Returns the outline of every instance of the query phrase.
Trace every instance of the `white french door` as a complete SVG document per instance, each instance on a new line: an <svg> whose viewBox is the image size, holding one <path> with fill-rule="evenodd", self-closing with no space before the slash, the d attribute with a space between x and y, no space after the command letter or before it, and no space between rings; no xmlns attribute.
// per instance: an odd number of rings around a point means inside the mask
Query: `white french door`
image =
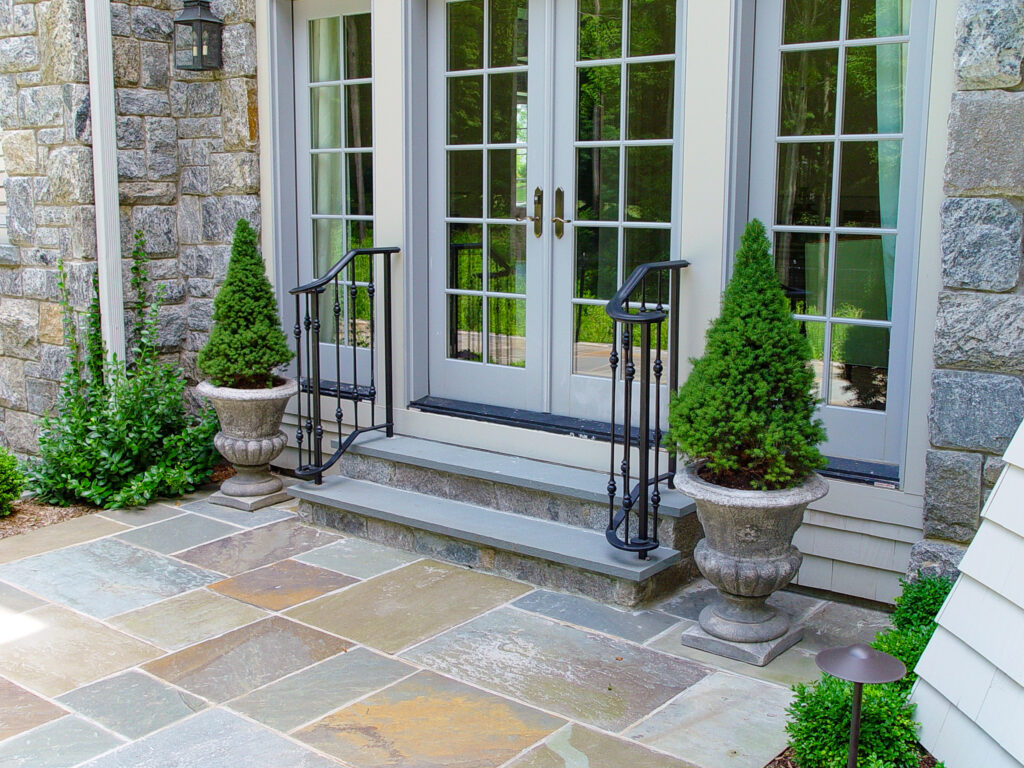
<svg viewBox="0 0 1024 768"><path fill-rule="evenodd" d="M605 421L609 415L609 354L616 339L603 306L637 264L668 259L679 250L674 217L678 171L678 29L675 0L431 0L429 17L430 271L429 302L431 395Z"/></svg>

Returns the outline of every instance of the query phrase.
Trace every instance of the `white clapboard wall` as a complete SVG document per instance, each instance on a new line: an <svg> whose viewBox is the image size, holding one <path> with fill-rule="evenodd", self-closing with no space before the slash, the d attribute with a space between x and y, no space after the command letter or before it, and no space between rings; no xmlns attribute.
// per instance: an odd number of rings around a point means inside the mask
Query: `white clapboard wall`
<svg viewBox="0 0 1024 768"><path fill-rule="evenodd" d="M1022 424L1004 457L1007 465L982 510L982 523L962 562L961 574L938 616L938 626L917 667L919 678L911 698L917 705L916 719L921 723L921 742L949 768L1021 768L1024 764L1024 428Z"/></svg>

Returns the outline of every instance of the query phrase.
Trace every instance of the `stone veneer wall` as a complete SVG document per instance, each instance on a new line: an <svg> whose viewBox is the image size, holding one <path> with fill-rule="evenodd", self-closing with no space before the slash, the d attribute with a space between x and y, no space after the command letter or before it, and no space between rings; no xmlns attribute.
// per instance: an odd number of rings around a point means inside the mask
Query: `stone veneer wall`
<svg viewBox="0 0 1024 768"><path fill-rule="evenodd" d="M208 334L214 291L225 273L235 221L242 216L259 225L254 6L250 0L213 0L213 11L224 21L222 70L215 72L188 72L172 69L173 16L181 9L181 0L138 0L111 4L116 108L121 231L126 303L133 298L127 280L134 232L140 230L146 235L150 276L167 292L161 319L161 344L169 359L179 362L189 379L196 379L195 356ZM0 148L7 163L10 246L0 247L0 443L23 455L37 450L35 419L52 405L66 361L57 298L56 263L61 258L66 264L73 303L79 310L88 307L96 255L89 93L83 0L0 0Z"/></svg>
<svg viewBox="0 0 1024 768"><path fill-rule="evenodd" d="M927 452L924 512L924 540L913 546L909 572L953 573L978 527L981 506L1004 466L1000 458L1024 417L1024 290L1021 279L1024 196L1024 0L960 0L954 65L956 82L948 123L948 151L945 172L945 201L941 210L942 290L939 296L929 426L931 449Z"/></svg>

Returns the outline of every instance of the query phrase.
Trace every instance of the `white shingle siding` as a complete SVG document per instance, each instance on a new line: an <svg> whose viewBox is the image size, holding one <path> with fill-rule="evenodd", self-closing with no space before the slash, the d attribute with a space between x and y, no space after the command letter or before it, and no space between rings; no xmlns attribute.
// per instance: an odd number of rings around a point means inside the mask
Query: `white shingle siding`
<svg viewBox="0 0 1024 768"><path fill-rule="evenodd" d="M912 697L918 708L922 743L950 768L1021 768L1024 764L1024 426L1020 428L1005 455L1006 468L990 495L982 514L982 523L960 566L962 573L937 618L939 626L917 667L919 678Z"/></svg>

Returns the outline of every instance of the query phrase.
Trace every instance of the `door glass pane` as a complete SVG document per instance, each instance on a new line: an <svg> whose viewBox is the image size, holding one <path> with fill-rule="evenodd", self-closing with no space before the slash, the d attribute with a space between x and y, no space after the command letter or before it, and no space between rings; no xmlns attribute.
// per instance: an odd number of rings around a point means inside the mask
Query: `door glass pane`
<svg viewBox="0 0 1024 768"><path fill-rule="evenodd" d="M626 195L625 206L626 218L630 220L653 222L669 222L671 217L672 183L672 146L634 146L626 148Z"/></svg>
<svg viewBox="0 0 1024 768"><path fill-rule="evenodd" d="M448 225L448 287L463 290L478 290L482 289L483 259L483 245L482 226L478 224L463 224L453 223Z"/></svg>
<svg viewBox="0 0 1024 768"><path fill-rule="evenodd" d="M578 35L578 60L587 60L617 58L622 57L622 7L621 0L579 0Z"/></svg>
<svg viewBox="0 0 1024 768"><path fill-rule="evenodd" d="M574 303L572 307L573 337L573 358L572 371L576 374L611 377L609 358L614 342L614 332L612 320L608 316L603 305L580 304Z"/></svg>
<svg viewBox="0 0 1024 768"><path fill-rule="evenodd" d="M448 71L483 68L483 0L459 0L449 2L447 7L448 17Z"/></svg>
<svg viewBox="0 0 1024 768"><path fill-rule="evenodd" d="M807 339L810 348L811 356L810 364L815 374L815 382L813 394L816 399L824 398L823 389L823 372L826 323L815 321L802 321L800 325L801 332Z"/></svg>
<svg viewBox="0 0 1024 768"><path fill-rule="evenodd" d="M354 215L372 215L373 209L373 187L372 154L365 152L346 154L348 165L347 173L348 187L348 206L347 213Z"/></svg>
<svg viewBox="0 0 1024 768"><path fill-rule="evenodd" d="M839 192L839 225L849 227L895 227L898 203L901 141L896 140L873 142L843 142L841 149L841 170Z"/></svg>
<svg viewBox="0 0 1024 768"><path fill-rule="evenodd" d="M893 271L894 266L896 237L892 235L868 236L840 235L837 240L833 314L838 317L880 320L891 320Z"/></svg>
<svg viewBox="0 0 1024 768"><path fill-rule="evenodd" d="M313 19L309 22L310 68L310 83L340 80L340 25L338 17Z"/></svg>
<svg viewBox="0 0 1024 768"><path fill-rule="evenodd" d="M785 0L783 42L787 44L837 40L839 35L840 9L841 0Z"/></svg>
<svg viewBox="0 0 1024 768"><path fill-rule="evenodd" d="M653 63L631 64L627 66L628 84L628 110L627 139L662 139L671 138L673 134L673 89L675 63L671 61Z"/></svg>
<svg viewBox="0 0 1024 768"><path fill-rule="evenodd" d="M775 246L774 250L776 269L787 296L790 300L792 311L797 314L824 315L827 288L829 237L828 233L806 233L778 232L775 236Z"/></svg>
<svg viewBox="0 0 1024 768"><path fill-rule="evenodd" d="M448 144L479 144L483 142L482 104L483 76L454 77L448 78L448 123L449 127Z"/></svg>
<svg viewBox="0 0 1024 768"><path fill-rule="evenodd" d="M317 276L324 274L348 251L347 247L344 221L337 219L319 219L314 221L314 238L315 270Z"/></svg>
<svg viewBox="0 0 1024 768"><path fill-rule="evenodd" d="M490 0L490 67L500 67L520 65L527 63L528 37L528 0Z"/></svg>
<svg viewBox="0 0 1024 768"><path fill-rule="evenodd" d="M624 230L624 249L623 280L627 279L636 267L646 263L669 260L671 237L671 229L635 228L630 227ZM645 301L657 303L660 299L664 304L668 303L667 282L659 282L663 273L654 273L648 276L642 294ZM641 291L635 293L636 301L641 297ZM659 297L659 286L662 290Z"/></svg>
<svg viewBox="0 0 1024 768"><path fill-rule="evenodd" d="M526 149L500 149L488 151L489 161L489 216L493 218L515 218L526 211Z"/></svg>
<svg viewBox="0 0 1024 768"><path fill-rule="evenodd" d="M489 130L491 143L525 143L527 128L527 72L491 74L489 78L490 122Z"/></svg>
<svg viewBox="0 0 1024 768"><path fill-rule="evenodd" d="M778 225L828 226L831 221L832 173L834 145L830 142L780 143L778 150L777 204L776 221Z"/></svg>
<svg viewBox="0 0 1024 768"><path fill-rule="evenodd" d="M315 149L328 148L336 148L341 146L341 123L340 86L324 86L310 88L311 147Z"/></svg>
<svg viewBox="0 0 1024 768"><path fill-rule="evenodd" d="M879 410L885 410L887 386L890 332L889 328L841 324L835 324L832 329L831 360L831 380L829 386L829 404L834 405Z"/></svg>
<svg viewBox="0 0 1024 768"><path fill-rule="evenodd" d="M674 53L676 28L675 19L675 0L630 0L630 27L628 56L642 56Z"/></svg>
<svg viewBox="0 0 1024 768"><path fill-rule="evenodd" d="M847 49L845 98L844 103L844 132L848 134L901 133L904 101L904 74L906 70L907 44L891 44L875 46L851 47Z"/></svg>
<svg viewBox="0 0 1024 768"><path fill-rule="evenodd" d="M488 228L489 238L488 265L488 290L496 292L526 294L526 247L527 229L525 225L490 224Z"/></svg>
<svg viewBox="0 0 1024 768"><path fill-rule="evenodd" d="M576 219L581 220L619 220L619 150L616 146L608 148L581 148L577 150L577 202Z"/></svg>
<svg viewBox="0 0 1024 768"><path fill-rule="evenodd" d="M483 210L483 151L479 150L448 151L448 162L449 216L463 218L481 218Z"/></svg>
<svg viewBox="0 0 1024 768"><path fill-rule="evenodd" d="M342 164L343 156L339 152L314 154L312 158L313 214L341 215L343 205Z"/></svg>
<svg viewBox="0 0 1024 768"><path fill-rule="evenodd" d="M345 15L345 78L350 79L371 78L371 13Z"/></svg>
<svg viewBox="0 0 1024 768"><path fill-rule="evenodd" d="M479 362L483 360L482 339L482 308L483 298L478 295L448 295L448 358Z"/></svg>
<svg viewBox="0 0 1024 768"><path fill-rule="evenodd" d="M346 124L346 146L354 148L372 147L372 84L349 85L345 86L347 119Z"/></svg>
<svg viewBox="0 0 1024 768"><path fill-rule="evenodd" d="M373 224L369 221L349 221L349 249L354 249L369 248L373 247Z"/></svg>
<svg viewBox="0 0 1024 768"><path fill-rule="evenodd" d="M908 34L911 5L911 0L850 0L849 11L849 38L865 38L884 37Z"/></svg>
<svg viewBox="0 0 1024 768"><path fill-rule="evenodd" d="M835 133L836 87L839 49L782 52L782 74L780 104L780 136L826 135Z"/></svg>
<svg viewBox="0 0 1024 768"><path fill-rule="evenodd" d="M618 288L618 227L576 227L574 297L609 300Z"/></svg>
<svg viewBox="0 0 1024 768"><path fill-rule="evenodd" d="M525 367L526 317L525 313L526 301L521 299L513 299L489 297L488 302L488 363L518 367Z"/></svg>
<svg viewBox="0 0 1024 768"><path fill-rule="evenodd" d="M605 141L618 139L620 134L621 72L621 65L582 67L578 72L579 111L578 116L578 137L580 141Z"/></svg>

